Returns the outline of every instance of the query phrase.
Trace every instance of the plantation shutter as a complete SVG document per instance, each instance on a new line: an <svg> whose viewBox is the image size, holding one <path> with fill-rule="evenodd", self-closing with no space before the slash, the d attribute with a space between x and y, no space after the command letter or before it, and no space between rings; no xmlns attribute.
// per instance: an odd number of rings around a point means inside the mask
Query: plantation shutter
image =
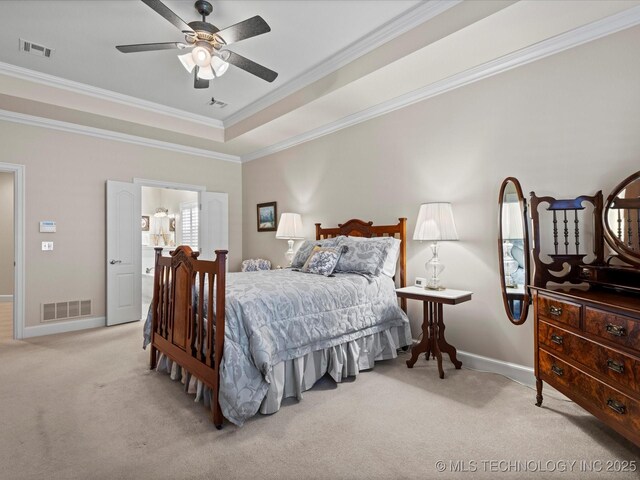
<svg viewBox="0 0 640 480"><path fill-rule="evenodd" d="M190 246L194 250L198 249L198 226L199 222L198 202L189 202L180 204L181 216L181 244Z"/></svg>

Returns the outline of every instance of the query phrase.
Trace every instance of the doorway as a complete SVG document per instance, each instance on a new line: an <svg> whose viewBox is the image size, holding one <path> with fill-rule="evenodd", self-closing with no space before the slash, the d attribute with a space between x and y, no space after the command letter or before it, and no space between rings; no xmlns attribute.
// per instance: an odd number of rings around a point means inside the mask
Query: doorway
<svg viewBox="0 0 640 480"><path fill-rule="evenodd" d="M0 171L0 272L3 272L0 276L0 340L9 340L14 338L14 307L15 277L14 272L15 256L15 239L14 216L15 207L14 202L14 186L15 176L14 172Z"/></svg>
<svg viewBox="0 0 640 480"><path fill-rule="evenodd" d="M154 247L162 247L166 250L174 248L178 245L189 245L193 250L198 250L199 224L198 191L157 187L141 186L141 246L142 270L141 274L142 282L142 315L145 320L152 299L155 258Z"/></svg>

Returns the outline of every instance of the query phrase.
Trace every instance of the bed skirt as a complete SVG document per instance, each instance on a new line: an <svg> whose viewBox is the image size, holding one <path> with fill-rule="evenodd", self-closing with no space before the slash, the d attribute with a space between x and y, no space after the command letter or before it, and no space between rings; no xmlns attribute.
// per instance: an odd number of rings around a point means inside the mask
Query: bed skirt
<svg viewBox="0 0 640 480"><path fill-rule="evenodd" d="M294 397L301 401L303 392L312 388L318 380L328 373L335 382L339 383L346 377L357 376L360 371L372 369L376 361L397 358L397 349L411 345L411 337L408 325L401 325L335 346L309 353L301 357L281 362L273 366L272 370L266 380L270 385L258 411L263 414L271 414L278 411L284 398ZM203 401L208 408L211 400L211 390L166 356L158 351L157 371L168 373L171 379L183 382L186 393L195 394L195 402Z"/></svg>

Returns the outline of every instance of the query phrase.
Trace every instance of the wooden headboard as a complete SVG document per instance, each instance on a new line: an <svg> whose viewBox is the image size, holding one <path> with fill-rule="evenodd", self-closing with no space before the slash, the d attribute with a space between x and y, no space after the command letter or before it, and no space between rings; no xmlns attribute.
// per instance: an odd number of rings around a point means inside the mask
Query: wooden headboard
<svg viewBox="0 0 640 480"><path fill-rule="evenodd" d="M367 237L367 238L385 236L396 236L401 240L399 259L399 281L400 287L406 287L406 218L399 218L399 222L394 225L373 225L373 222L367 222L357 219L352 219L333 228L322 228L320 223L316 223L316 240L336 237L340 235ZM406 299L401 300L402 309L406 312Z"/></svg>

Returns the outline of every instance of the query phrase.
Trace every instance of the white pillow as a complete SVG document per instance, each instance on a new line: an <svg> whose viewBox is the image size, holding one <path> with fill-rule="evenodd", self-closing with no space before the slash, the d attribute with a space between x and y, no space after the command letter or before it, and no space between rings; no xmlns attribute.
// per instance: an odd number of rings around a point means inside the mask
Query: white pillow
<svg viewBox="0 0 640 480"><path fill-rule="evenodd" d="M391 246L388 251L381 273L393 278L396 273L396 265L399 257L400 251L401 240L392 236L393 242Z"/></svg>
<svg viewBox="0 0 640 480"><path fill-rule="evenodd" d="M387 242L391 239L391 244L381 270L381 273L392 278L396 275L396 267L400 252L401 240L394 237L370 237L348 236L349 239L357 241L379 241L381 240Z"/></svg>

